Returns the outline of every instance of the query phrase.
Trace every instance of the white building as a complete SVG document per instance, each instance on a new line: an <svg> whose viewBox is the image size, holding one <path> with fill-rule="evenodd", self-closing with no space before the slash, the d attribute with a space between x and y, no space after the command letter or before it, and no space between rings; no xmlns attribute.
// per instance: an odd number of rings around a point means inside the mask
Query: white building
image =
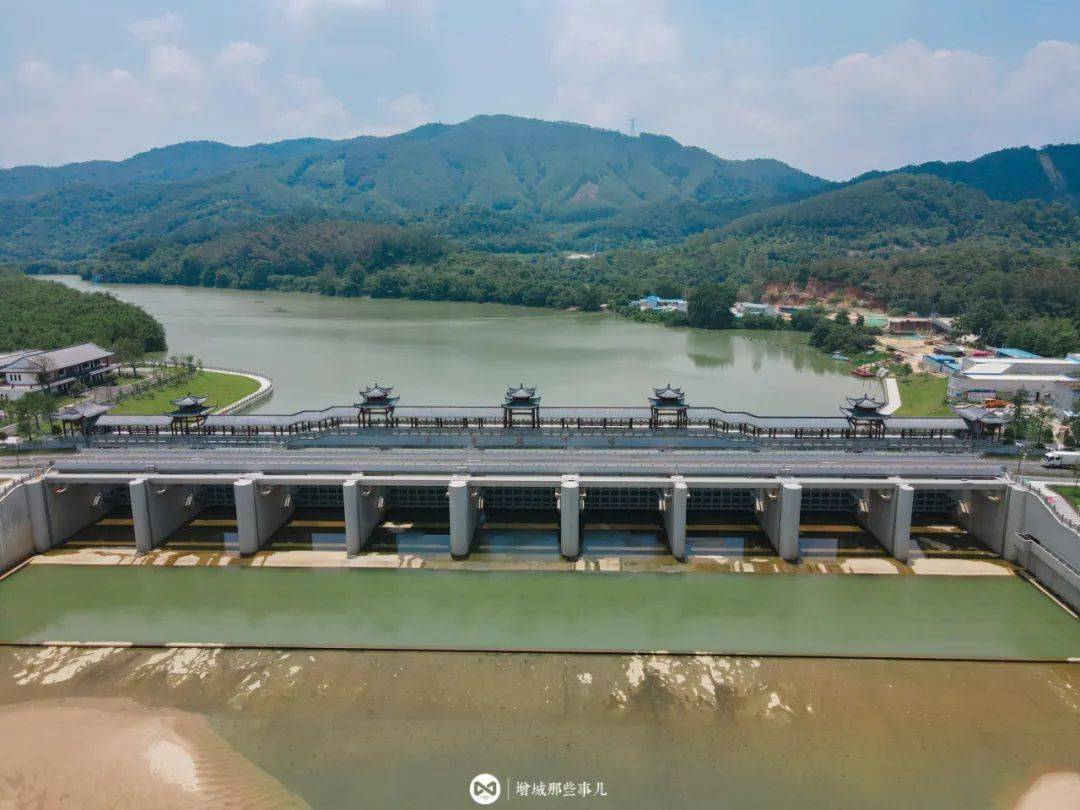
<svg viewBox="0 0 1080 810"><path fill-rule="evenodd" d="M996 357L969 357L960 358L961 371L966 372L984 374L1039 375L1052 375L1056 374L1073 375L1080 374L1080 361L1070 358L1018 358Z"/></svg>
<svg viewBox="0 0 1080 810"><path fill-rule="evenodd" d="M99 384L119 369L114 352L104 349L91 343L84 343L50 351L36 350L26 350L0 355L0 401L18 399L26 394L47 388L55 393L65 392L77 381L87 386Z"/></svg>
<svg viewBox="0 0 1080 810"><path fill-rule="evenodd" d="M948 395L964 401L979 402L992 398L1011 399L1020 391L1026 392L1029 402L1050 404L1059 415L1071 409L1069 400L1080 375L1080 361L1070 358L990 358L966 357L960 359L960 370L948 379Z"/></svg>
<svg viewBox="0 0 1080 810"><path fill-rule="evenodd" d="M732 313L738 318L744 317L745 315L775 317L780 314L779 308L772 304L751 302L736 302L731 309Z"/></svg>
<svg viewBox="0 0 1080 810"><path fill-rule="evenodd" d="M1056 413L1067 418L1080 414L1080 380L1074 379L1067 382L1061 382L1056 385L1052 394L1052 404Z"/></svg>
<svg viewBox="0 0 1080 810"><path fill-rule="evenodd" d="M643 311L651 310L656 311L679 312L686 313L688 310L688 302L684 299L666 299L653 295L640 299L631 302L631 305L636 307Z"/></svg>

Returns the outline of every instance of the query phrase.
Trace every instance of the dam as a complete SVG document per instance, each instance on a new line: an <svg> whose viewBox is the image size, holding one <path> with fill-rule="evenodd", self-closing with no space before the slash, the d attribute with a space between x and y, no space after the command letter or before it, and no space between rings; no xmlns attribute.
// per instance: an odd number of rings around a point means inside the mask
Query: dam
<svg viewBox="0 0 1080 810"><path fill-rule="evenodd" d="M77 453L55 457L48 467L10 487L0 506L4 568L56 549L128 549L134 558L161 552L222 554L241 561L267 552L316 551L339 555L340 564L394 554L425 560L522 562L550 559L618 567L620 560L651 559L654 565L693 565L701 561L768 558L790 566L832 559L879 558L909 567L929 558L998 560L1025 573L1069 606L1080 606L1080 536L1051 513L1036 494L977 453L998 441L1001 423L982 411L949 418L906 420L885 414L885 403L863 396L842 402L839 417L762 417L688 405L681 388L656 387L646 409L542 409L536 388L511 385L500 408L455 410L401 409L391 386L375 384L354 406L292 415L215 416L205 398L193 394L176 401L170 415L109 417L107 407L77 406L61 415Z"/></svg>
<svg viewBox="0 0 1080 810"><path fill-rule="evenodd" d="M1009 524L1009 500L1018 487L1005 476L1000 464L951 455L899 458L861 454L751 454L703 452L580 451L274 451L270 450L188 451L164 450L89 452L58 460L43 476L25 485L33 518L35 550L46 551L116 512L130 514L127 537L112 536L146 553L206 515L233 522L235 551L244 556L260 551L299 510L313 510L344 527L343 554L362 554L396 510L420 510L446 527L445 554L467 558L488 523L518 513L550 520L552 548L566 559L577 559L593 538L590 526L607 513L629 514L656 526L671 557L685 561L693 551L693 527L707 526L711 517L737 521L768 540L765 550L791 562L810 550L813 520L831 515L848 517L893 558L906 563L911 549L912 526L925 514L962 525L985 549L1015 561L1020 544Z"/></svg>

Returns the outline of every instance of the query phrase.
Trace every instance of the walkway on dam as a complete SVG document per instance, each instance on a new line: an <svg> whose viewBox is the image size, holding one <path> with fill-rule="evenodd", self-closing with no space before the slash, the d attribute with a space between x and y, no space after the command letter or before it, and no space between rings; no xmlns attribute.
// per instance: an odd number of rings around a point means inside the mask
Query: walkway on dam
<svg viewBox="0 0 1080 810"><path fill-rule="evenodd" d="M1019 576L906 576L449 571L191 567L31 565L0 581L0 643L204 644L253 647L651 653L805 656L1060 661L1080 658L1080 621Z"/></svg>

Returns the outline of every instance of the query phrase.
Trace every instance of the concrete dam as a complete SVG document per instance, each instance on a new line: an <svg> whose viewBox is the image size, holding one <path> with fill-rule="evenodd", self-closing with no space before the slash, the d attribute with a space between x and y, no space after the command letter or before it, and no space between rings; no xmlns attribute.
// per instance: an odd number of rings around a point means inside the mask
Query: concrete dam
<svg viewBox="0 0 1080 810"><path fill-rule="evenodd" d="M449 527L448 554L467 558L486 514L502 509L540 510L556 513L558 552L570 560L581 555L584 517L592 510L616 510L649 516L661 526L669 554L679 560L687 560L687 516L736 511L751 515L777 555L790 562L801 557L800 531L805 513L844 513L855 519L894 559L908 560L912 522L920 513L949 514L990 551L1014 562L1020 554L1019 511L1009 506L1026 492L1004 474L999 464L955 456L898 457L852 454L789 455L572 451L537 452L377 451L256 451L201 452L164 451L87 453L56 461L46 473L23 484L35 550L41 553L62 543L121 503L130 507L134 547L142 554L160 546L168 537L212 505L233 511L239 554L257 553L299 507L316 505L339 510L345 527L345 554L361 554L388 511L401 505L443 511Z"/></svg>
<svg viewBox="0 0 1080 810"><path fill-rule="evenodd" d="M140 556L162 549L219 552L243 559L269 550L338 550L344 560L384 552L466 560L475 555L548 556L573 560L648 556L686 563L705 558L771 557L790 564L816 557L887 556L901 564L923 557L995 557L1028 572L1069 605L1080 605L1080 535L1052 513L1038 495L974 452L985 442L997 443L1002 423L981 412L950 419L904 420L882 414L882 401L850 397L840 417L767 418L688 406L681 388L656 388L647 409L541 409L535 388L509 388L501 408L414 412L399 407L391 387L375 385L354 406L287 416L213 416L203 396L188 395L166 416L110 417L103 406L83 405L63 416L78 453L57 457L48 468L10 488L0 503L4 568L61 546L127 547Z"/></svg>

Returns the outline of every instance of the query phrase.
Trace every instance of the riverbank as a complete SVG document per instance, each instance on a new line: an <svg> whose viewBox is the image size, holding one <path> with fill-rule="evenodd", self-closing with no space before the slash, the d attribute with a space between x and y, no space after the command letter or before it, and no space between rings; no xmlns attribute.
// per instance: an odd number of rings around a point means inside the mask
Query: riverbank
<svg viewBox="0 0 1080 810"><path fill-rule="evenodd" d="M189 379L159 388L145 394L128 398L113 406L109 413L116 414L158 414L170 412L176 408L171 402L189 394L208 397L208 405L217 410L224 409L259 392L264 383L252 375L204 369L194 373Z"/></svg>

